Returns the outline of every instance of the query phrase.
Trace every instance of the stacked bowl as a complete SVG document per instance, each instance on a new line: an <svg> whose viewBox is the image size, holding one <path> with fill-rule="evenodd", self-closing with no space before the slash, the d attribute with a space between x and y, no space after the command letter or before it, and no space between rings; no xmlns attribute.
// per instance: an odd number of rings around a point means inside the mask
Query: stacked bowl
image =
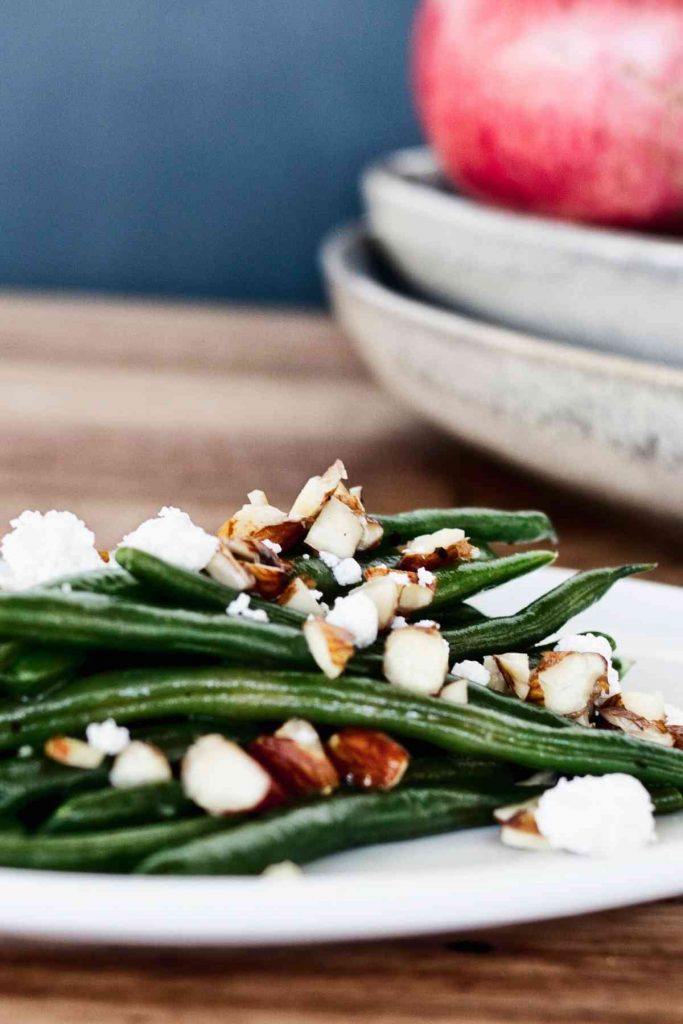
<svg viewBox="0 0 683 1024"><path fill-rule="evenodd" d="M683 242L674 238L574 224L506 210L462 196L444 183L429 149L399 151L367 169L362 180L367 223L337 232L324 244L322 262L332 304L339 320L377 377L395 396L453 434L561 483L627 504L683 519Z"/></svg>

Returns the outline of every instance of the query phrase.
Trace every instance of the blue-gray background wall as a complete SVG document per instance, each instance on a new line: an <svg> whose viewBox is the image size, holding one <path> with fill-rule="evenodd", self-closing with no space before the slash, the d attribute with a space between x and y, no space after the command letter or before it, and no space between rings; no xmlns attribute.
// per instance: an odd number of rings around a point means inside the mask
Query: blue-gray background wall
<svg viewBox="0 0 683 1024"><path fill-rule="evenodd" d="M317 302L322 296L315 255L320 238L331 227L358 214L357 177L362 165L380 153L419 140L408 91L407 47L414 0L5 0L0 4L0 284L94 289L119 292L227 297L258 301Z"/></svg>

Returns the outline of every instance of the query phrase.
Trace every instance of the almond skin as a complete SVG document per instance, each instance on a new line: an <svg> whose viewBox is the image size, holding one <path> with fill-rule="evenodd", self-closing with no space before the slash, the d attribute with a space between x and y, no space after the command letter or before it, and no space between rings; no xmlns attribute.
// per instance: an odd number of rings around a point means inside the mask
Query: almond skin
<svg viewBox="0 0 683 1024"><path fill-rule="evenodd" d="M256 760L293 796L327 795L339 786L339 776L334 766L323 750L318 751L309 746L305 746L291 739L276 736L264 735L253 741L249 747L249 753Z"/></svg>
<svg viewBox="0 0 683 1024"><path fill-rule="evenodd" d="M477 551L466 538L446 547L437 547L433 551L424 553L404 551L397 568L401 570L414 571L421 567L431 570L453 564L459 561L471 561L474 557Z"/></svg>
<svg viewBox="0 0 683 1024"><path fill-rule="evenodd" d="M400 782L408 766L410 758L408 752L389 736L379 731L357 727L349 727L332 736L329 740L327 746L336 767L345 782L358 788L371 789L390 790Z"/></svg>

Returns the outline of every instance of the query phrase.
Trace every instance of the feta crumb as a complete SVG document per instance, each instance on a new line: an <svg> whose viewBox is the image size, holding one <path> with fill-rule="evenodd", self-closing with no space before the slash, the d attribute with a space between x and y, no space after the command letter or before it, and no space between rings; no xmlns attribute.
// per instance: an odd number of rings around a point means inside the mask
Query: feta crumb
<svg viewBox="0 0 683 1024"><path fill-rule="evenodd" d="M488 686L491 678L491 674L487 668L479 662L471 660L464 660L460 662L455 662L451 668L451 675L457 678L463 678L470 682L483 686Z"/></svg>
<svg viewBox="0 0 683 1024"><path fill-rule="evenodd" d="M362 578L362 570L361 566L356 559L350 557L341 560L333 568L333 574L337 582L341 586L346 586L361 582Z"/></svg>
<svg viewBox="0 0 683 1024"><path fill-rule="evenodd" d="M352 634L354 645L359 648L363 648L372 644L377 639L379 625L377 608L373 601L362 592L358 591L345 597L338 597L335 601L333 608L326 617L326 621L332 625L345 629Z"/></svg>
<svg viewBox="0 0 683 1024"><path fill-rule="evenodd" d="M407 624L407 620L405 616L398 615L394 617L390 624L390 629L394 630L406 628Z"/></svg>
<svg viewBox="0 0 683 1024"><path fill-rule="evenodd" d="M61 583L60 589L63 594L68 595L72 593L73 589L72 585L68 582Z"/></svg>
<svg viewBox="0 0 683 1024"><path fill-rule="evenodd" d="M247 594L242 592L229 604L226 610L227 615L234 617L240 617L262 623L269 622L269 618L267 612L263 609L255 609L250 607L251 597Z"/></svg>
<svg viewBox="0 0 683 1024"><path fill-rule="evenodd" d="M6 585L8 589L18 590L35 586L66 575L101 568L105 565L95 546L95 537L82 520L71 512L51 510L44 514L36 511L27 510L9 522L13 529L2 538L0 550L10 572Z"/></svg>
<svg viewBox="0 0 683 1024"><path fill-rule="evenodd" d="M423 619L415 622L413 625L418 628L429 629L436 628L434 629L440 630L440 624L433 620Z"/></svg>
<svg viewBox="0 0 683 1024"><path fill-rule="evenodd" d="M124 536L120 545L134 548L145 552L180 568L192 571L200 571L208 565L218 548L218 539L193 523L188 514L175 507L164 506L155 518L151 518L143 522L131 533Z"/></svg>
<svg viewBox="0 0 683 1024"><path fill-rule="evenodd" d="M109 775L110 784L115 788L122 789L171 780L172 774L170 764L162 751L152 744L137 740L133 740L117 755Z"/></svg>
<svg viewBox="0 0 683 1024"><path fill-rule="evenodd" d="M683 726L683 710L675 705L666 703L665 708L666 724L674 726Z"/></svg>
<svg viewBox="0 0 683 1024"><path fill-rule="evenodd" d="M311 557L309 553L304 553L302 557L303 559L303 560L307 561L310 560Z"/></svg>
<svg viewBox="0 0 683 1024"><path fill-rule="evenodd" d="M17 752L17 756L22 759L30 757L33 755L34 751L33 747L29 745L22 745Z"/></svg>
<svg viewBox="0 0 683 1024"><path fill-rule="evenodd" d="M303 874L299 866L291 861L283 861L278 863L272 864L264 869L261 877L269 879L272 878L288 880L295 880L301 878Z"/></svg>
<svg viewBox="0 0 683 1024"><path fill-rule="evenodd" d="M127 747L130 741L130 733L126 727L117 725L114 719L109 718L100 723L93 722L86 727L86 738L89 745L109 756L116 756Z"/></svg>
<svg viewBox="0 0 683 1024"><path fill-rule="evenodd" d="M334 569L342 561L337 555L328 551L322 550L318 552L319 559L328 567Z"/></svg>
<svg viewBox="0 0 683 1024"><path fill-rule="evenodd" d="M430 586L435 580L435 574L422 566L417 569L417 579L419 584L426 586Z"/></svg>
<svg viewBox="0 0 683 1024"><path fill-rule="evenodd" d="M472 545L470 555L471 560L477 559L481 557L481 549Z"/></svg>
<svg viewBox="0 0 683 1024"><path fill-rule="evenodd" d="M552 848L592 856L614 856L637 849L656 840L653 806L649 793L639 780L622 772L599 777L589 776L561 779L553 789L547 791L540 797L535 815L537 826Z"/></svg>
<svg viewBox="0 0 683 1024"><path fill-rule="evenodd" d="M586 634L575 634L562 637L556 644L554 650L561 652L596 653L604 657L607 663L607 675L609 687L609 692L598 699L598 704L612 696L621 692L620 680L617 670L613 667L611 658L613 653L610 643L605 637L588 633Z"/></svg>
<svg viewBox="0 0 683 1024"><path fill-rule="evenodd" d="M282 546L276 542L269 539L264 539L261 543L266 547L273 551L276 555L280 554L282 550Z"/></svg>

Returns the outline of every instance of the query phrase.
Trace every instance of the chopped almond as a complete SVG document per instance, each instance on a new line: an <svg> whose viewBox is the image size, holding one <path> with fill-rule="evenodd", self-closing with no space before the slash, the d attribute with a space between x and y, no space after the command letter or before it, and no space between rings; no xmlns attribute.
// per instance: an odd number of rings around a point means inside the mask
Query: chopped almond
<svg viewBox="0 0 683 1024"><path fill-rule="evenodd" d="M447 683L442 689L439 694L440 698L451 703L460 704L468 704L468 679L460 678Z"/></svg>
<svg viewBox="0 0 683 1024"><path fill-rule="evenodd" d="M386 637L383 662L384 674L388 681L397 687L413 692L431 695L437 694L442 688L448 672L449 646L437 629L407 626L405 628L393 631Z"/></svg>
<svg viewBox="0 0 683 1024"><path fill-rule="evenodd" d="M86 769L94 769L101 765L105 756L102 751L81 740L65 736L55 736L47 741L44 746L44 754L53 760L70 767Z"/></svg>
<svg viewBox="0 0 683 1024"><path fill-rule="evenodd" d="M273 600L283 593L287 586L290 578L290 571L274 566L258 564L251 564L249 570L255 581L250 588L263 598Z"/></svg>
<svg viewBox="0 0 683 1024"><path fill-rule="evenodd" d="M375 730L357 727L347 727L331 737L328 741L328 748L338 771L346 783L361 788L387 790L391 789L401 781L409 762L409 754L404 748L386 734Z"/></svg>
<svg viewBox="0 0 683 1024"><path fill-rule="evenodd" d="M387 577L397 584L399 589L398 602L398 611L402 614L420 610L429 606L433 600L436 589L436 584L434 580L430 582L421 582L417 572L401 570L390 569L385 566L369 566L364 573L366 580L370 581L378 578Z"/></svg>
<svg viewBox="0 0 683 1024"><path fill-rule="evenodd" d="M486 655L483 661L483 666L489 673L489 680L487 688L500 693L509 694L511 691L507 682L499 667L495 656Z"/></svg>
<svg viewBox="0 0 683 1024"><path fill-rule="evenodd" d="M172 777L171 766L165 755L156 745L138 740L132 740L117 756L113 764L109 777L110 784L116 788L126 788L160 782L169 781Z"/></svg>
<svg viewBox="0 0 683 1024"><path fill-rule="evenodd" d="M321 596L320 592L307 586L305 582L300 577L296 577L290 581L285 589L277 598L278 603L283 606L307 615L313 615L319 618L325 614L325 609L319 600Z"/></svg>
<svg viewBox="0 0 683 1024"><path fill-rule="evenodd" d="M400 569L416 570L421 567L432 569L451 564L458 561L470 560L476 557L477 549L472 546L466 537L463 530L455 528L444 528L429 534L422 535L414 538L401 548L402 556L399 565Z"/></svg>
<svg viewBox="0 0 683 1024"><path fill-rule="evenodd" d="M288 551L302 541L305 533L305 526L299 521L287 519L279 523L262 527L253 534L253 539L260 542L269 541L278 545L283 552Z"/></svg>
<svg viewBox="0 0 683 1024"><path fill-rule="evenodd" d="M366 515L362 517L362 526L363 530L361 538L358 544L357 550L362 552L370 550L378 546L382 541L384 534L384 528L377 520Z"/></svg>
<svg viewBox="0 0 683 1024"><path fill-rule="evenodd" d="M538 665L530 675L528 700L560 715L572 718L584 725L588 725L598 697L608 692L607 663L603 656L592 652L553 652L544 653Z"/></svg>
<svg viewBox="0 0 683 1024"><path fill-rule="evenodd" d="M226 815L249 811L261 807L268 798L273 784L270 775L258 762L235 743L218 734L210 734L200 738L189 748L182 762L181 777L185 794L200 807L212 815Z"/></svg>
<svg viewBox="0 0 683 1024"><path fill-rule="evenodd" d="M310 524L319 514L329 498L334 492L341 481L347 478L346 470L341 460L336 460L334 464L328 468L322 476L314 476L308 480L293 503L288 516L289 520L301 520Z"/></svg>
<svg viewBox="0 0 683 1024"><path fill-rule="evenodd" d="M339 775L323 749L309 744L303 744L294 739L276 735L269 736L265 735L259 737L250 744L249 752L291 795L300 796L327 795L339 786Z"/></svg>
<svg viewBox="0 0 683 1024"><path fill-rule="evenodd" d="M383 630L388 628L396 615L398 608L400 588L398 584L387 575L371 578L360 586L351 591L351 593L362 593L372 600L377 610L379 630Z"/></svg>
<svg viewBox="0 0 683 1024"><path fill-rule="evenodd" d="M248 492L247 496L248 500L251 505L263 507L268 506L270 503L264 491L257 489Z"/></svg>
<svg viewBox="0 0 683 1024"><path fill-rule="evenodd" d="M272 505L263 505L245 504L228 520L221 526L218 532L219 538L228 539L243 537L250 537L262 529L283 523L287 518L286 513Z"/></svg>
<svg viewBox="0 0 683 1024"><path fill-rule="evenodd" d="M303 626L303 631L308 647L313 658L323 673L330 679L336 678L343 672L355 649L352 635L346 630L326 622L318 618L313 618L306 621Z"/></svg>
<svg viewBox="0 0 683 1024"><path fill-rule="evenodd" d="M520 653L507 653L494 656L494 660L508 688L522 701L526 700L530 690L530 667L528 654Z"/></svg>
<svg viewBox="0 0 683 1024"><path fill-rule="evenodd" d="M363 535L363 528L361 520L348 506L335 497L331 497L326 503L305 537L305 543L314 550L329 552L340 558L352 557Z"/></svg>
<svg viewBox="0 0 683 1024"><path fill-rule="evenodd" d="M222 543L220 547L206 567L206 571L212 578L230 588L239 591L245 590L253 586L255 582L255 578L248 567L237 560L226 544Z"/></svg>
<svg viewBox="0 0 683 1024"><path fill-rule="evenodd" d="M494 817L502 825L501 834L501 839L504 844L518 849L539 850L549 850L550 845L538 828L535 816L535 811L539 801L535 798L525 802L500 808L494 811Z"/></svg>
<svg viewBox="0 0 683 1024"><path fill-rule="evenodd" d="M632 737L670 747L676 745L676 738L665 722L664 702L659 700L657 695L631 692L614 695L603 702L599 709L600 720L611 728L621 730ZM657 718L650 718L649 714L662 715Z"/></svg>

